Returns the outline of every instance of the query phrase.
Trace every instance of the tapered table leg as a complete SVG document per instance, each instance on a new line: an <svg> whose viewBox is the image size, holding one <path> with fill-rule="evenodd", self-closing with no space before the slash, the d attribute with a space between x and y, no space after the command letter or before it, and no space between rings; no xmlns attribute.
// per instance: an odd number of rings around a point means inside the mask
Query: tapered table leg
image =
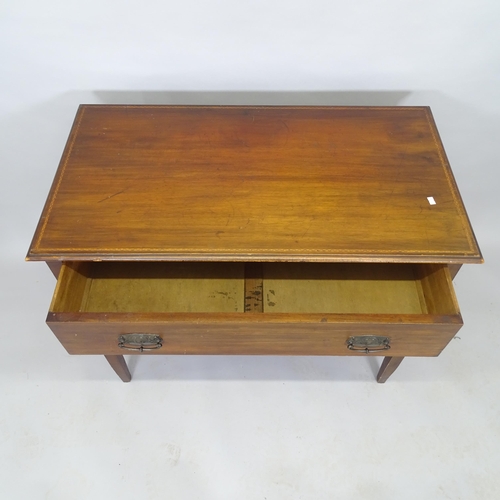
<svg viewBox="0 0 500 500"><path fill-rule="evenodd" d="M377 383L385 383L386 381L393 373L398 367L404 358L405 357L385 357L383 361L377 376Z"/></svg>
<svg viewBox="0 0 500 500"><path fill-rule="evenodd" d="M131 380L131 376L130 372L122 355L105 355L105 357L113 369L123 382L128 382Z"/></svg>

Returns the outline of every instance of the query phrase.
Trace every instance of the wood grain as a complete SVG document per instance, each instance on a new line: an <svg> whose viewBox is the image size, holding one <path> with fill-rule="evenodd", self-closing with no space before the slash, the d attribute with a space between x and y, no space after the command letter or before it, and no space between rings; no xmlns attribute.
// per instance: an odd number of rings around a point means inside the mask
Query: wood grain
<svg viewBox="0 0 500 500"><path fill-rule="evenodd" d="M89 277L91 272L92 263L88 262L71 262L62 265L53 297L50 307L51 311L59 312L68 311L81 311L84 298L88 293L91 281Z"/></svg>
<svg viewBox="0 0 500 500"><path fill-rule="evenodd" d="M450 273L447 266L437 265L422 265L415 267L416 271L416 275L419 279L426 304L426 310L431 314L460 314L459 305L453 287Z"/></svg>
<svg viewBox="0 0 500 500"><path fill-rule="evenodd" d="M81 105L27 258L31 260L134 260L309 261L434 262L453 263L478 262L482 259L429 109L424 107L363 108L358 107L88 106ZM428 204L429 195L435 198L436 205Z"/></svg>
<svg viewBox="0 0 500 500"><path fill-rule="evenodd" d="M49 313L47 323L61 343L70 354L96 354L119 355L125 352L117 346L119 336L126 333L140 333L159 334L163 340L162 348L140 354L145 355L177 354L216 355L314 355L369 356L381 354L366 354L349 350L347 346L348 337L355 335L380 335L390 337L391 356L437 356L462 327L460 316L376 315L304 315L227 313L223 314L209 313L198 315L160 313L144 315L133 313ZM135 354L132 350L125 354Z"/></svg>

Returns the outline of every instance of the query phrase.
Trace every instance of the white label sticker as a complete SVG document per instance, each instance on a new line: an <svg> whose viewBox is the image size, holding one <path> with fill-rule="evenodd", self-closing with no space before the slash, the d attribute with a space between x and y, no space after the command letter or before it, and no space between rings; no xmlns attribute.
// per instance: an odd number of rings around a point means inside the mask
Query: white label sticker
<svg viewBox="0 0 500 500"><path fill-rule="evenodd" d="M436 203L435 199L431 196L429 197L427 197L427 199L430 205L436 205Z"/></svg>

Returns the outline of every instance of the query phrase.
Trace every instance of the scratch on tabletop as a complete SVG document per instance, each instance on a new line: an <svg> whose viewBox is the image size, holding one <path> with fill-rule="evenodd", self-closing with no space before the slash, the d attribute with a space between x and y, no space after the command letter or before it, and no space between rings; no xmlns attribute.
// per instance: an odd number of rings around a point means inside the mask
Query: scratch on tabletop
<svg viewBox="0 0 500 500"><path fill-rule="evenodd" d="M125 189L123 189L123 190L108 196L105 198L97 202L100 203L109 199L120 194L121 194L127 190Z"/></svg>

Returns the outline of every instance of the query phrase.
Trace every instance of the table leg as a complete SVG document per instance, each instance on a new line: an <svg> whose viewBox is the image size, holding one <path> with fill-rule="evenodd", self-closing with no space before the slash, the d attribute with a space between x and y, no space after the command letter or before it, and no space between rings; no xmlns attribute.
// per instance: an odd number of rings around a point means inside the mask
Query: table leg
<svg viewBox="0 0 500 500"><path fill-rule="evenodd" d="M130 372L122 355L105 355L106 360L107 360L113 369L123 382L128 382L131 380L131 376Z"/></svg>
<svg viewBox="0 0 500 500"><path fill-rule="evenodd" d="M387 380L398 367L404 358L405 357L385 357L383 361L377 376L377 383L385 383Z"/></svg>

